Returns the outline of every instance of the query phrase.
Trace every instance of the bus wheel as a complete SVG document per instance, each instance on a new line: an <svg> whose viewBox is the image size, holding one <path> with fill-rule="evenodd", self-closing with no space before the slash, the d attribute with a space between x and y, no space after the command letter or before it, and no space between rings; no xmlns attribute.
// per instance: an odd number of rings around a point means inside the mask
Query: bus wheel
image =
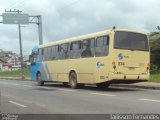
<svg viewBox="0 0 160 120"><path fill-rule="evenodd" d="M69 76L69 80L71 88L75 89L78 88L77 80L77 76L75 72L71 72Z"/></svg>
<svg viewBox="0 0 160 120"><path fill-rule="evenodd" d="M40 73L38 73L37 76L37 80L38 86L43 86L44 85L44 81L42 81L42 78Z"/></svg>
<svg viewBox="0 0 160 120"><path fill-rule="evenodd" d="M96 85L99 89L103 89L108 88L110 84L108 82L105 82L101 83L97 83Z"/></svg>

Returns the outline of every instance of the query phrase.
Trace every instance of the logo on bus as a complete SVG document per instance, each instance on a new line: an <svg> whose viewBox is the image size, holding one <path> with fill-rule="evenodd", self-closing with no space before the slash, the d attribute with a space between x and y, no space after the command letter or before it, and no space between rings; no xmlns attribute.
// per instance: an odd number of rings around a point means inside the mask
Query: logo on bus
<svg viewBox="0 0 160 120"><path fill-rule="evenodd" d="M104 66L104 64L99 62L97 62L96 67L99 68L103 66Z"/></svg>
<svg viewBox="0 0 160 120"><path fill-rule="evenodd" d="M123 59L123 54L121 53L118 54L118 59L121 60Z"/></svg>

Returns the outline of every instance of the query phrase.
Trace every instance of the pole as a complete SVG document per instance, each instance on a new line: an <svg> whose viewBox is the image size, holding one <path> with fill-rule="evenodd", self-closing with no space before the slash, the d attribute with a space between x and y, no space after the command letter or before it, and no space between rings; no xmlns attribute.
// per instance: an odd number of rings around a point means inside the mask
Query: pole
<svg viewBox="0 0 160 120"><path fill-rule="evenodd" d="M19 34L19 39L20 51L20 55L21 69L21 79L23 80L25 78L24 75L24 71L23 62L23 58L22 47L21 34L21 28L20 24L18 24Z"/></svg>
<svg viewBox="0 0 160 120"><path fill-rule="evenodd" d="M39 45L42 45L43 43L42 28L42 18L40 14L38 17L37 15L38 19L38 27L39 39Z"/></svg>

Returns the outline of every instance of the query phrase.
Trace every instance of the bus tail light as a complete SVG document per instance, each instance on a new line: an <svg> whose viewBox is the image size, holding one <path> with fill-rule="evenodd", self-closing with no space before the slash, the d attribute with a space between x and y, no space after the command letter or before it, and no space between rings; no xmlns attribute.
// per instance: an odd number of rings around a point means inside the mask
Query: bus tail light
<svg viewBox="0 0 160 120"><path fill-rule="evenodd" d="M116 65L114 65L113 68L116 69Z"/></svg>
<svg viewBox="0 0 160 120"><path fill-rule="evenodd" d="M115 65L115 61L114 62L113 60L112 65Z"/></svg>
<svg viewBox="0 0 160 120"><path fill-rule="evenodd" d="M150 70L150 64L147 64L147 70Z"/></svg>
<svg viewBox="0 0 160 120"><path fill-rule="evenodd" d="M116 64L114 60L112 63L112 65L115 73L116 72L117 72L116 68Z"/></svg>
<svg viewBox="0 0 160 120"><path fill-rule="evenodd" d="M150 64L147 64L146 73L148 73L150 69Z"/></svg>

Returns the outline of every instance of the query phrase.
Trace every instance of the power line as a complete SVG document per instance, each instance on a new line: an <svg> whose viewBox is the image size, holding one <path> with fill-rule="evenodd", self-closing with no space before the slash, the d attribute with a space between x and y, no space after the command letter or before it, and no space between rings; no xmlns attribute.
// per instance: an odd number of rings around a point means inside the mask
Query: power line
<svg viewBox="0 0 160 120"><path fill-rule="evenodd" d="M81 0L76 0L68 4L61 8L60 8L56 10L60 11L66 8L75 4Z"/></svg>
<svg viewBox="0 0 160 120"><path fill-rule="evenodd" d="M11 9L16 6L20 4L26 0L18 0L16 1L6 8L7 9Z"/></svg>

